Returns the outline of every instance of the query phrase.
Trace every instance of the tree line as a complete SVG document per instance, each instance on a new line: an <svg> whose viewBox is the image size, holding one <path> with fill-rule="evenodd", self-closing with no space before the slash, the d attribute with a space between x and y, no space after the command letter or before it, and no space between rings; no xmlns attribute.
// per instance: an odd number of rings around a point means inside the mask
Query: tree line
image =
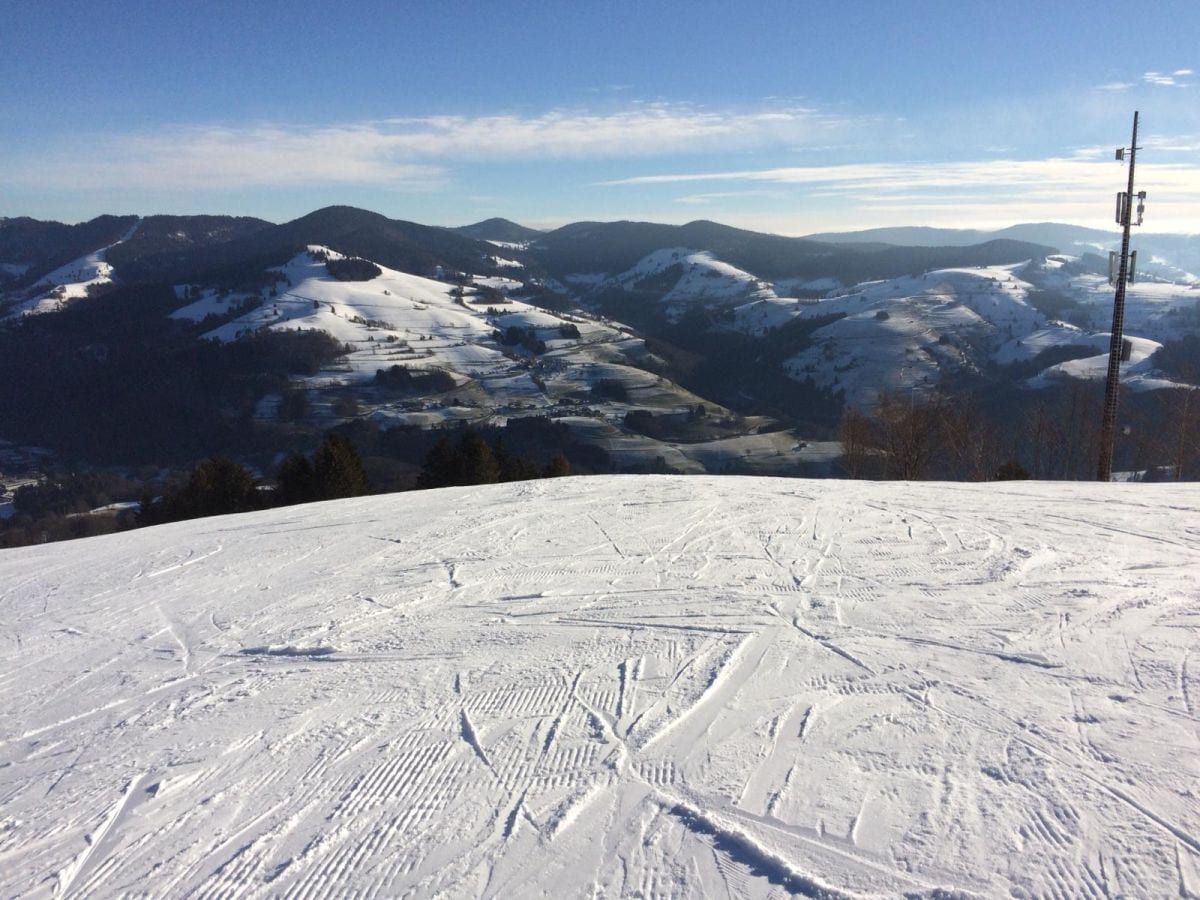
<svg viewBox="0 0 1200 900"><path fill-rule="evenodd" d="M212 456L195 465L185 477L156 492L143 485L138 504L119 504L102 513L95 510L138 492L137 481L96 473L68 474L16 490L13 517L0 528L0 548L92 536L175 521L372 494L377 492L351 439L337 432L328 432L312 455L292 451L279 466L272 483L259 478L250 468L226 456ZM571 475L571 465L560 451L543 465L510 450L501 435L488 442L478 430L462 429L454 439L443 433L429 451L414 483L417 489L494 483Z"/></svg>
<svg viewBox="0 0 1200 900"><path fill-rule="evenodd" d="M839 422L838 437L843 446L842 467L848 478L977 481L1025 478L1052 480L1090 480L1096 476L1103 385L1071 380L1052 391L1027 392L1019 397L996 395L989 406L974 395L881 393L872 409L847 409ZM1192 388L1181 388L1142 393L1123 390L1119 404L1119 426L1114 450L1119 470L1140 472L1143 480L1197 478L1200 474L1200 400Z"/></svg>

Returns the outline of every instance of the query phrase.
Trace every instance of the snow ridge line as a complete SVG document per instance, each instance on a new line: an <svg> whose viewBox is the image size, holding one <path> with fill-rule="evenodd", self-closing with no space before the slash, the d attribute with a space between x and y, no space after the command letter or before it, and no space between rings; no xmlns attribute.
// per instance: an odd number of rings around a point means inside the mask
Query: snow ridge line
<svg viewBox="0 0 1200 900"><path fill-rule="evenodd" d="M760 634L745 639L737 645L723 663L719 663L710 680L698 698L681 714L670 720L639 749L643 751L647 750L671 733L688 720L699 710L703 708L718 695L733 671L740 665L748 647Z"/></svg>
<svg viewBox="0 0 1200 900"><path fill-rule="evenodd" d="M798 740L803 741L807 733L809 727L812 714L816 707L816 703L808 707L803 716L799 724L796 736Z"/></svg>
<svg viewBox="0 0 1200 900"><path fill-rule="evenodd" d="M767 880L782 887L793 894L818 900L847 900L867 896L848 892L825 884L796 868L788 861L760 843L747 833L732 825L720 822L697 807L681 799L671 799L660 793L659 798L662 810L678 819L691 831L712 837L716 847L732 858L761 870Z"/></svg>
<svg viewBox="0 0 1200 900"><path fill-rule="evenodd" d="M1200 840L1164 819L1152 810L1137 801L1120 789L1106 783L1097 781L1098 784L1115 797L1121 800L1166 830L1196 853L1200 853Z"/></svg>
<svg viewBox="0 0 1200 900"><path fill-rule="evenodd" d="M618 664L619 689L617 702L616 717L617 720L621 719L624 714L624 710L629 660L625 660Z"/></svg>
<svg viewBox="0 0 1200 900"><path fill-rule="evenodd" d="M914 636L894 634L888 635L881 632L868 632L874 635L889 637L911 643L943 647L948 649L988 656L1010 662L1034 666L1046 669L1057 669L1062 668L1062 664L1048 659L1038 654L1028 654L965 646L951 642Z"/></svg>
<svg viewBox="0 0 1200 900"><path fill-rule="evenodd" d="M863 669L872 675L876 674L872 668L852 654L827 639L819 636L800 624L798 617L792 620L793 626L803 634L833 653L845 659L856 666Z"/></svg>
<svg viewBox="0 0 1200 900"><path fill-rule="evenodd" d="M490 760L480 744L475 730L470 720L466 708L461 708L460 713L461 734L464 740L487 767L495 774L495 770Z"/></svg>
<svg viewBox="0 0 1200 900"><path fill-rule="evenodd" d="M146 777L147 773L143 772L132 779L126 786L121 797L110 811L102 825L96 832L85 837L88 845L65 877L65 882L60 881L60 891L64 897L68 895L76 881L88 866L91 859L129 803L131 797L136 789Z"/></svg>
<svg viewBox="0 0 1200 900"><path fill-rule="evenodd" d="M1186 709L1189 715L1196 716L1196 711L1191 696L1188 684L1188 664L1192 651L1189 647L1184 654L1178 672L1178 679L1180 692Z"/></svg>

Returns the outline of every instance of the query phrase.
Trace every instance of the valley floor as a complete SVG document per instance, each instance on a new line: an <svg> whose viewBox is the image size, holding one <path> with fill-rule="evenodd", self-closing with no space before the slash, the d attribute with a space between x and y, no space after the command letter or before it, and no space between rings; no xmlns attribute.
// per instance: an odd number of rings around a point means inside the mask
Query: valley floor
<svg viewBox="0 0 1200 900"><path fill-rule="evenodd" d="M1157 896L1200 893L1200 488L1179 485L915 484L696 477L609 476L406 493L189 522L61 545L0 552L0 895L155 896L737 897L898 895Z"/></svg>

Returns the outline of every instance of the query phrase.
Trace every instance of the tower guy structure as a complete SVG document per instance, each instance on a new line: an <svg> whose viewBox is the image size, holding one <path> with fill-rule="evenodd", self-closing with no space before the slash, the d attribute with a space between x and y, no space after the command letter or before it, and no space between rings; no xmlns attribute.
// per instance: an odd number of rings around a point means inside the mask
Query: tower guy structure
<svg viewBox="0 0 1200 900"><path fill-rule="evenodd" d="M1135 277L1130 258L1131 226L1142 224L1146 192L1134 193L1139 114L1135 110L1130 147L1116 149L1116 160L1125 160L1128 151L1128 190L1117 193L1116 210L1116 222L1124 227L1119 262L1116 268L1113 318L1100 441L1098 480L1105 482L1111 481L1117 408L1118 404L1120 361L1129 359L1129 343L1123 339L1123 326L1126 286ZM1133 222L1134 202L1137 199L1137 220ZM1113 254L1110 258L1110 281L1114 262Z"/></svg>

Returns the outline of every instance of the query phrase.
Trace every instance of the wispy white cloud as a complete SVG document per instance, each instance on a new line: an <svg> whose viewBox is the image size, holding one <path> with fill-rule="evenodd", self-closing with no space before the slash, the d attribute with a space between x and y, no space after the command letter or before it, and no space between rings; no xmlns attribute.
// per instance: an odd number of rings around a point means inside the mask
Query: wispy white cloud
<svg viewBox="0 0 1200 900"><path fill-rule="evenodd" d="M383 141L394 151L421 156L468 158L608 158L741 149L828 141L859 121L806 108L774 109L754 111L713 111L681 105L651 104L607 114L555 111L532 117L505 115L470 118L457 116L389 120L378 125Z"/></svg>
<svg viewBox="0 0 1200 900"><path fill-rule="evenodd" d="M1142 81L1151 85L1169 87L1190 87L1194 83L1189 79L1194 73L1192 69L1182 68L1169 72L1149 71L1143 74Z"/></svg>
<svg viewBox="0 0 1200 900"><path fill-rule="evenodd" d="M1171 71L1147 71L1136 77L1110 81L1096 86L1096 90L1110 92L1126 92L1140 86L1185 88L1195 85L1195 71L1190 68L1179 68Z"/></svg>
<svg viewBox="0 0 1200 900"><path fill-rule="evenodd" d="M775 190L736 190L732 191L724 191L708 192L691 194L674 198L675 203L691 205L704 205L720 201L743 198L781 198L787 196L783 191Z"/></svg>
<svg viewBox="0 0 1200 900"><path fill-rule="evenodd" d="M971 162L875 163L826 166L784 167L756 170L645 175L603 182L605 186L640 185L724 181L747 181L783 184L819 184L842 185L851 190L866 188L874 190L908 189L917 186L926 189L966 186L978 188L1042 188L1049 184L1075 188L1087 188L1110 184L1114 177L1114 163L1073 158L1051 158L1036 160L988 160ZM1151 178L1191 193L1200 192L1200 171L1194 166L1178 164L1142 164L1138 169L1142 179Z"/></svg>
<svg viewBox="0 0 1200 900"><path fill-rule="evenodd" d="M645 175L605 182L610 187L724 183L772 184L792 187L798 200L818 201L868 213L889 210L906 213L913 221L923 221L922 214L932 211L958 216L958 221L1004 221L1003 211L1011 211L1013 221L1028 221L1040 218L1105 223L1114 192L1121 187L1122 169L1115 162L1075 158L1051 158L1035 160L993 160L945 163L881 163L829 166L787 167L756 170ZM1200 204L1200 169L1193 165L1146 162L1138 167L1138 186L1151 194L1151 214L1159 211L1161 222L1193 219Z"/></svg>
<svg viewBox="0 0 1200 900"><path fill-rule="evenodd" d="M1149 136L1139 144L1156 153L1195 153L1200 152L1200 134L1192 134L1190 135L1176 135L1172 136L1162 135Z"/></svg>
<svg viewBox="0 0 1200 900"><path fill-rule="evenodd" d="M97 136L50 155L7 164L0 181L46 187L69 188L95 184L176 190L324 184L366 184L402 190L425 189L443 182L454 162L541 159L607 159L718 152L824 143L843 137L858 121L805 108L718 112L684 105L638 105L613 113L554 111L535 116L442 116L392 119L309 128L284 125L241 127L186 126L152 132Z"/></svg>
<svg viewBox="0 0 1200 900"><path fill-rule="evenodd" d="M401 189L424 189L437 186L446 176L441 165L400 158L388 151L378 132L369 126L349 126L304 130L270 125L241 129L217 127L178 127L150 134L109 135L79 142L86 148L78 154L71 147L24 163L17 161L0 180L52 189L137 188L156 190L216 190L263 186L374 184Z"/></svg>

